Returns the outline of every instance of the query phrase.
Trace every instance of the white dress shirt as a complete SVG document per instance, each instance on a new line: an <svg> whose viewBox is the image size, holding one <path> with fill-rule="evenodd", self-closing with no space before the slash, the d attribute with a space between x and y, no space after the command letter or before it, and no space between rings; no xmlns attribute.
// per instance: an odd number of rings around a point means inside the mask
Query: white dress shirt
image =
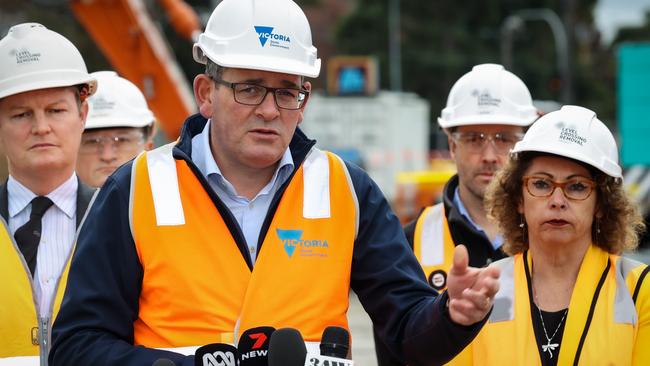
<svg viewBox="0 0 650 366"><path fill-rule="evenodd" d="M78 183L76 174L73 174L69 179L46 196L52 200L53 204L45 213L42 219L42 232L37 254L37 260L33 285L40 315L47 316L50 312L58 281L66 264L72 248L76 231L76 208ZM9 228L12 238L18 228L25 224L29 219L31 211L31 202L37 195L23 185L10 175L7 182L8 198Z"/></svg>

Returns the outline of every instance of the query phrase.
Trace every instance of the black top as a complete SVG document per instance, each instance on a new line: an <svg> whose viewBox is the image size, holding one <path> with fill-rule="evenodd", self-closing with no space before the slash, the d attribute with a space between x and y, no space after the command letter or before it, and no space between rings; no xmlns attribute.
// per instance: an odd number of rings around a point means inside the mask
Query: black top
<svg viewBox="0 0 650 366"><path fill-rule="evenodd" d="M543 326L540 316L540 310L533 302L532 322L535 335L540 354L542 366L556 366L557 363L566 322L567 309L554 312L548 312L541 310L541 317L543 317ZM550 339L550 346L546 347L549 343L546 334ZM544 332L545 327L546 333Z"/></svg>

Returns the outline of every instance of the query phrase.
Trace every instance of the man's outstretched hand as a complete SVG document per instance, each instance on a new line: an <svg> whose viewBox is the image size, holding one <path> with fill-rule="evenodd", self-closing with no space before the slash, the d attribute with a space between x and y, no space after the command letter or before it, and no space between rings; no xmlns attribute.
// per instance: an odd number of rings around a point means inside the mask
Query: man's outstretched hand
<svg viewBox="0 0 650 366"><path fill-rule="evenodd" d="M467 250L464 245L459 245L455 247L453 263L448 276L447 289L450 301L449 304L449 313L452 320L456 323L463 325L471 325L480 321L485 317L492 307L494 297L499 288L499 282L500 270L492 265L485 268L476 268L468 266L469 259Z"/></svg>

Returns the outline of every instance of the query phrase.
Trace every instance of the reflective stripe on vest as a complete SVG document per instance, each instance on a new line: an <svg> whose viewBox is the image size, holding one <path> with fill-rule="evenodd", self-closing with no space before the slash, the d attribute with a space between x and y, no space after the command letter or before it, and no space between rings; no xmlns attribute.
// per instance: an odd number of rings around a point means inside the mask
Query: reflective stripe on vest
<svg viewBox="0 0 650 366"><path fill-rule="evenodd" d="M131 228L140 262L144 271L139 306L139 316L134 325L135 343L151 347L181 347L218 342L236 343L238 330L242 331L258 326L291 327L299 329L306 341L318 341L324 328L329 325L348 326L346 317L353 246L358 226L358 202L345 164L335 155L312 149L304 164L298 168L283 194L265 237L252 273L214 203L185 161L174 159L171 154L173 146L169 145L138 156L133 165L130 208Z"/></svg>
<svg viewBox="0 0 650 366"><path fill-rule="evenodd" d="M633 274L639 273L645 265L609 254L595 246L591 246L585 255L572 293L564 331L558 357L558 365L572 365L579 351L579 365L609 364L624 365L632 364L635 341L638 329L637 310L631 300L631 291L636 284ZM511 258L506 258L493 263L501 268L500 288L495 297L494 308L488 321L477 337L466 350L471 349L473 361L452 364L457 365L492 365L499 364L540 365L540 351L533 330L527 280L524 268L523 255L519 254ZM598 282L609 260L611 264L594 305L593 317L587 322L587 318ZM578 352L579 340L586 328L586 338ZM645 290L644 297L647 305L648 294ZM508 348L504 349L504 340L507 340ZM530 253L527 260L531 267Z"/></svg>
<svg viewBox="0 0 650 366"><path fill-rule="evenodd" d="M13 238L9 233L8 226L4 219L0 217L0 278L4 279L0 291L0 358L16 356L30 356L39 355L40 346L49 348L51 335L49 331L54 319L58 313L65 288L70 264L70 258L68 258L63 272L59 279L56 290L55 298L53 302L52 319L48 321L44 332L39 330L38 325L39 321L36 302L32 286L30 272ZM46 343L43 336L48 338Z"/></svg>
<svg viewBox="0 0 650 366"><path fill-rule="evenodd" d="M424 271L430 285L440 292L446 288L446 282L447 274L453 263L453 254L455 245L452 240L444 210L444 204L440 203L433 206L426 208L417 220L414 235L414 252Z"/></svg>

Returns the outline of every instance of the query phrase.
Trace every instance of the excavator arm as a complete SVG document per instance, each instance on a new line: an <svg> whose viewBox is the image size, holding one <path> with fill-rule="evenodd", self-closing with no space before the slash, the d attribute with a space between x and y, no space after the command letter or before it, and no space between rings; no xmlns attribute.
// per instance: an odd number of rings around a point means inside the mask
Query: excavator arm
<svg viewBox="0 0 650 366"><path fill-rule="evenodd" d="M179 135L181 126L185 118L196 111L192 90L183 75L163 36L152 20L142 0L72 0L70 4L75 16L93 39L117 72L137 85L142 90L168 139L175 140ZM176 31L187 38L192 39L200 32L200 25L197 14L183 0L159 0L160 4L167 13Z"/></svg>

